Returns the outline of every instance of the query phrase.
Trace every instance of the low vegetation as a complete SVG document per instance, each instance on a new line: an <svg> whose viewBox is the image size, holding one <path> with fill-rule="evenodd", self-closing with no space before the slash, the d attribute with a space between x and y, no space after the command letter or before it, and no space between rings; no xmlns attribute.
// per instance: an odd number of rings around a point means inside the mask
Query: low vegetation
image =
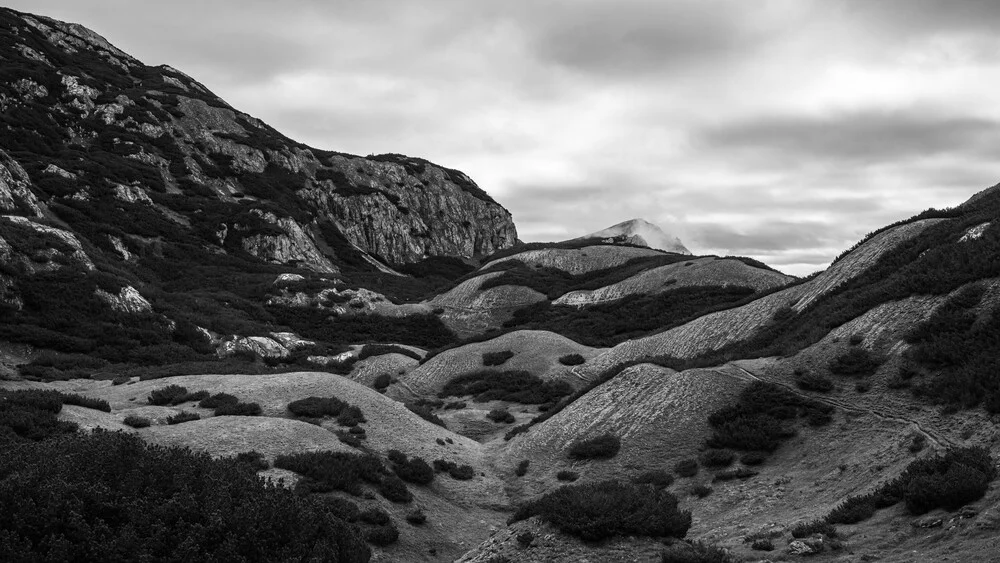
<svg viewBox="0 0 1000 563"><path fill-rule="evenodd" d="M561 470L557 472L556 477L558 481L567 482L574 482L579 479L579 473L569 470Z"/></svg>
<svg viewBox="0 0 1000 563"><path fill-rule="evenodd" d="M873 375L881 364L881 360L865 349L861 348L852 348L833 359L829 364L829 370L834 374L858 377Z"/></svg>
<svg viewBox="0 0 1000 563"><path fill-rule="evenodd" d="M505 364L509 359L513 358L515 354L509 350L504 351L488 352L482 354L482 360L483 366L491 367L494 366L499 366Z"/></svg>
<svg viewBox="0 0 1000 563"><path fill-rule="evenodd" d="M698 474L699 468L700 467L696 459L685 459L676 463L674 467L674 472L681 477L692 477Z"/></svg>
<svg viewBox="0 0 1000 563"><path fill-rule="evenodd" d="M334 397L308 397L289 403L287 408L293 414L300 417L312 418L335 417L338 423L343 426L352 427L365 422L366 420L360 408Z"/></svg>
<svg viewBox="0 0 1000 563"><path fill-rule="evenodd" d="M389 344L365 344L362 348L357 357L358 361L364 360L370 357L389 354L398 354L406 356L416 360L421 360L421 354L410 349L401 346Z"/></svg>
<svg viewBox="0 0 1000 563"><path fill-rule="evenodd" d="M391 450L386 453L388 458L396 475L406 482L422 485L427 485L433 481L435 472L433 468L425 461L419 457L414 457L410 458L405 454L397 450Z"/></svg>
<svg viewBox="0 0 1000 563"><path fill-rule="evenodd" d="M495 422L500 423L509 424L515 422L515 418L506 408L496 408L498 409L493 409L487 414L487 418Z"/></svg>
<svg viewBox="0 0 1000 563"><path fill-rule="evenodd" d="M573 535L587 541L595 541L614 536L638 536L683 538L691 525L691 513L679 509L676 497L666 491L650 489L646 487L612 481L564 486L537 499L520 505L508 522L514 523L537 515L565 533Z"/></svg>
<svg viewBox="0 0 1000 563"><path fill-rule="evenodd" d="M458 376L446 383L439 395L443 398L454 396L472 396L476 402L485 402L499 400L527 404L537 404L552 403L572 393L572 388L568 383L561 381L545 381L525 371L513 371L497 372L484 370Z"/></svg>
<svg viewBox="0 0 1000 563"><path fill-rule="evenodd" d="M649 485L658 489L664 489L670 486L674 481L674 477L667 471L660 469L647 471L633 478L632 482L641 485Z"/></svg>
<svg viewBox="0 0 1000 563"><path fill-rule="evenodd" d="M585 358L580 354L573 353L561 356L558 360L562 365L571 366L581 365L585 362Z"/></svg>
<svg viewBox="0 0 1000 563"><path fill-rule="evenodd" d="M405 404L406 408L423 419L443 428L447 428L445 422L439 417L433 413L429 407L418 403L410 402Z"/></svg>
<svg viewBox="0 0 1000 563"><path fill-rule="evenodd" d="M197 420L201 418L199 414L191 412L183 411L171 416L166 419L167 424L174 425Z"/></svg>
<svg viewBox="0 0 1000 563"><path fill-rule="evenodd" d="M801 417L813 426L825 425L832 420L833 407L797 395L777 385L763 382L754 382L742 391L734 404L721 408L709 416L712 434L705 443L712 448L731 448L736 450L773 452L785 440L797 434L793 422Z"/></svg>
<svg viewBox="0 0 1000 563"><path fill-rule="evenodd" d="M568 451L568 456L572 459L582 460L593 459L609 459L614 457L619 452L621 445L620 438L611 434L604 434L596 436L578 440L571 445Z"/></svg>

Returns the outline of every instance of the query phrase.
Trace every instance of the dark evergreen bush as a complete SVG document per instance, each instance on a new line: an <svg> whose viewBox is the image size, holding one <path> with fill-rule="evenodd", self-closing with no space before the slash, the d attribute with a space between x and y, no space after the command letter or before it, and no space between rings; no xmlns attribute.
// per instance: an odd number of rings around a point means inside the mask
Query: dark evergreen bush
<svg viewBox="0 0 1000 563"><path fill-rule="evenodd" d="M77 424L58 420L57 415L62 409L63 396L56 391L30 390L9 391L0 389L0 447L11 441L40 440L57 435L74 432L77 428Z"/></svg>
<svg viewBox="0 0 1000 563"><path fill-rule="evenodd" d="M412 501L413 497L402 480L395 475L386 475L381 480L379 487L379 491L382 496L388 500L395 503L408 503Z"/></svg>
<svg viewBox="0 0 1000 563"><path fill-rule="evenodd" d="M750 451L752 452L747 452L740 456L741 463L748 466L755 466L763 464L769 455L765 452Z"/></svg>
<svg viewBox="0 0 1000 563"><path fill-rule="evenodd" d="M864 348L851 348L851 349L835 358L830 362L828 367L832 373L840 375L855 376L866 376L873 375L881 364L881 361Z"/></svg>
<svg viewBox="0 0 1000 563"><path fill-rule="evenodd" d="M662 563L735 563L737 560L732 557L728 552L721 548L705 544L701 542L677 542L666 548L662 555Z"/></svg>
<svg viewBox="0 0 1000 563"><path fill-rule="evenodd" d="M75 405L87 408L98 410L105 412L111 412L111 408L109 404L106 400L92 398L72 393L62 393L63 399L63 404L68 405Z"/></svg>
<svg viewBox="0 0 1000 563"><path fill-rule="evenodd" d="M449 474L453 479L460 480L470 480L474 478L475 474L473 467L466 465L462 465L460 466L456 466L449 469Z"/></svg>
<svg viewBox="0 0 1000 563"><path fill-rule="evenodd" d="M568 454L571 459L609 459L614 457L619 452L621 445L620 438L611 434L603 434L597 436L578 440L571 445L569 449Z"/></svg>
<svg viewBox="0 0 1000 563"><path fill-rule="evenodd" d="M359 520L366 523L378 526L389 524L391 522L391 518L388 512L379 508L368 508L359 513Z"/></svg>
<svg viewBox="0 0 1000 563"><path fill-rule="evenodd" d="M537 516L564 532L588 541L594 541L609 537L621 535L683 538L692 524L690 512L678 510L676 498L668 492L612 481L564 486L537 499L521 505L510 519L511 523Z"/></svg>
<svg viewBox="0 0 1000 563"><path fill-rule="evenodd" d="M714 432L705 443L712 448L730 448L747 451L773 451L779 447L781 442L796 434L791 423L797 418L805 418L810 425L822 425L830 422L833 408L817 401L800 397L778 385L762 382L754 382L740 393L736 403L715 411L708 418Z"/></svg>
<svg viewBox="0 0 1000 563"><path fill-rule="evenodd" d="M425 406L419 405L415 403L405 403L406 408L423 419L434 424L442 427L443 428L447 428L447 427L443 420L433 413L430 409Z"/></svg>
<svg viewBox="0 0 1000 563"><path fill-rule="evenodd" d="M365 538L368 542L381 547L387 546L393 544L398 540L399 534L396 527L388 523L387 525L377 526L369 528L365 531Z"/></svg>
<svg viewBox="0 0 1000 563"><path fill-rule="evenodd" d="M521 477L527 474L530 461L526 459L520 462L515 470L516 476Z"/></svg>
<svg viewBox="0 0 1000 563"><path fill-rule="evenodd" d="M223 393L217 393L208 397L201 399L198 405L199 407L206 408L215 409L227 404L234 404L239 403L239 399L231 394Z"/></svg>
<svg viewBox="0 0 1000 563"><path fill-rule="evenodd" d="M579 478L579 474L576 472L568 470L561 470L556 474L557 480L567 482L574 482Z"/></svg>
<svg viewBox="0 0 1000 563"><path fill-rule="evenodd" d="M319 451L277 456L274 462L274 467L293 471L303 476L303 488L317 492L324 492L339 490L358 497L362 492L361 484L366 483L376 485L382 482L387 473L381 462L370 454L359 454L340 452Z"/></svg>
<svg viewBox="0 0 1000 563"><path fill-rule="evenodd" d="M396 450L389 450L388 455L389 459L392 464L393 471L402 479L407 482L423 485L427 485L434 480L434 469L429 465L421 457L413 457L408 459L406 455Z"/></svg>
<svg viewBox="0 0 1000 563"><path fill-rule="evenodd" d="M262 413L262 409L258 403L246 403L239 402L235 403L229 403L223 404L215 409L215 416L257 416Z"/></svg>
<svg viewBox="0 0 1000 563"><path fill-rule="evenodd" d="M129 415L124 418L123 423L124 424L134 428L142 428L149 427L151 423L149 419L147 418L134 415Z"/></svg>
<svg viewBox="0 0 1000 563"><path fill-rule="evenodd" d="M692 459L685 459L687 460L682 460L676 463L674 467L674 472L681 477L692 477L698 474L699 468L698 460Z"/></svg>
<svg viewBox="0 0 1000 563"><path fill-rule="evenodd" d="M582 365L586 361L584 357L580 354L575 353L561 356L558 361L562 364L567 366L571 366Z"/></svg>
<svg viewBox="0 0 1000 563"><path fill-rule="evenodd" d="M713 482L736 480L737 479L747 479L758 475L758 472L749 469L745 467L737 467L716 473L713 478Z"/></svg>
<svg viewBox="0 0 1000 563"><path fill-rule="evenodd" d="M807 373L795 377L796 386L804 390L821 392L825 393L833 390L835 387L834 383L830 379L817 374Z"/></svg>
<svg viewBox="0 0 1000 563"><path fill-rule="evenodd" d="M534 534L529 531L524 531L526 532L519 533L516 537L517 543L523 548L531 547L530 546L533 542L535 538Z"/></svg>
<svg viewBox="0 0 1000 563"><path fill-rule="evenodd" d="M701 465L713 468L722 467L726 467L732 464L735 458L735 454L729 450L713 449L707 449L699 457Z"/></svg>
<svg viewBox="0 0 1000 563"><path fill-rule="evenodd" d="M325 416L338 416L347 405L345 402L335 397L308 397L303 399L293 401L288 404L288 410L293 414L297 416L316 418L321 418Z"/></svg>
<svg viewBox="0 0 1000 563"><path fill-rule="evenodd" d="M650 485L658 489L664 489L670 486L675 481L672 475L664 470L660 469L647 471L633 478L632 482L636 484L643 484Z"/></svg>
<svg viewBox="0 0 1000 563"><path fill-rule="evenodd" d="M791 529L791 533L794 538L804 538L816 534L821 534L831 538L837 538L837 533L836 528L831 524L824 520L816 520L809 522L800 522Z"/></svg>
<svg viewBox="0 0 1000 563"><path fill-rule="evenodd" d="M386 373L382 373L377 376L373 381L373 388L379 390L383 390L387 388L392 382L392 378L390 374Z"/></svg>
<svg viewBox="0 0 1000 563"><path fill-rule="evenodd" d="M266 560L299 560L314 559L349 562L367 561L371 554L355 530L311 501L281 487L265 485L250 467L231 459L218 459L183 448L168 448L152 445L130 435L97 430L89 434L67 435L19 447L0 457L0 503L4 508L0 528L8 541L3 542L3 560L16 561L83 559L98 561L135 560L155 561Z"/></svg>
<svg viewBox="0 0 1000 563"><path fill-rule="evenodd" d="M700 498L705 498L713 492L712 488L704 484L699 484L692 487L691 492L694 495Z"/></svg>
<svg viewBox="0 0 1000 563"><path fill-rule="evenodd" d="M252 451L242 452L235 456L235 461L239 463L244 463L251 467L256 471L267 470L271 465L266 461L261 453L253 449Z"/></svg>
<svg viewBox="0 0 1000 563"><path fill-rule="evenodd" d="M446 383L439 395L443 398L451 396L461 396L472 395L477 402L485 402L497 400L515 402L523 404L540 404L554 402L572 393L572 387L565 381L545 381L525 371L514 371L498 372L485 370L458 376Z"/></svg>
<svg viewBox="0 0 1000 563"><path fill-rule="evenodd" d="M482 361L484 366L497 366L502 365L514 356L514 352L508 350L503 351L482 353Z"/></svg>
<svg viewBox="0 0 1000 563"><path fill-rule="evenodd" d="M151 405L161 405L180 404L173 401L188 397L188 392L185 387L177 385L167 385L169 386L152 391L148 397L148 403Z"/></svg>
<svg viewBox="0 0 1000 563"><path fill-rule="evenodd" d="M190 421L199 420L201 416L196 413L183 411L167 418L166 421L169 425L173 425L182 423Z"/></svg>
<svg viewBox="0 0 1000 563"><path fill-rule="evenodd" d="M487 418L495 422L509 424L515 422L515 418L506 408L496 408L498 409L493 409L487 414Z"/></svg>
<svg viewBox="0 0 1000 563"><path fill-rule="evenodd" d="M406 520L412 525L417 526L421 526L426 522L427 518L426 514L419 508L409 512L406 516Z"/></svg>

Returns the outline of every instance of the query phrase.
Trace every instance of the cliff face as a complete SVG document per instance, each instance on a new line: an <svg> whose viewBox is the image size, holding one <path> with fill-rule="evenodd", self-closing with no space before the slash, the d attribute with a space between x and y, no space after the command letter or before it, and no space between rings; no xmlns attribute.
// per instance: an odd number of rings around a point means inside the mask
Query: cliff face
<svg viewBox="0 0 1000 563"><path fill-rule="evenodd" d="M389 263L415 262L432 255L473 257L512 246L517 236L510 214L463 174L419 159L393 155L363 157L318 150L290 140L257 119L232 108L193 79L168 66L149 67L119 50L89 29L0 8L0 146L0 209L3 213L40 217L46 205L57 218L74 225L66 206L87 215L89 224L107 222L86 235L94 245L124 257L138 249L128 236L145 229L114 223L104 209L114 197L171 223L176 232L155 234L170 241L194 236L221 252L245 252L265 262L303 266L321 272L336 272L345 247L360 250Z"/></svg>

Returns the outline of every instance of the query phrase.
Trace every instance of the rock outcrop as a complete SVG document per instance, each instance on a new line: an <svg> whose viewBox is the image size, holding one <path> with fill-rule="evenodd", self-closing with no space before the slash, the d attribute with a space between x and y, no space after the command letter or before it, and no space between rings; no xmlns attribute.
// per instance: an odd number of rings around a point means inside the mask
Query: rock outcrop
<svg viewBox="0 0 1000 563"><path fill-rule="evenodd" d="M658 226L643 219L635 218L573 240L596 240L607 243L628 244L647 247L680 254L691 254L678 237L665 232Z"/></svg>

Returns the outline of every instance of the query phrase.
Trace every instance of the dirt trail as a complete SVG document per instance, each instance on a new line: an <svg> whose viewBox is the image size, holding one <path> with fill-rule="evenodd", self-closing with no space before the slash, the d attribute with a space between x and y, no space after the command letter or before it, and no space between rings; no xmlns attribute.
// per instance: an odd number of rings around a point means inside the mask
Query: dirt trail
<svg viewBox="0 0 1000 563"><path fill-rule="evenodd" d="M934 445L939 448L943 448L955 445L954 441L922 426L918 421L903 415L852 403L826 396L806 393L794 386L783 382L769 379L764 379L738 365L731 363L711 370L739 379L765 382L778 385L798 396L823 403L848 412L870 414L880 419L900 423L913 428L924 436ZM732 368L738 372L733 373L725 368Z"/></svg>

